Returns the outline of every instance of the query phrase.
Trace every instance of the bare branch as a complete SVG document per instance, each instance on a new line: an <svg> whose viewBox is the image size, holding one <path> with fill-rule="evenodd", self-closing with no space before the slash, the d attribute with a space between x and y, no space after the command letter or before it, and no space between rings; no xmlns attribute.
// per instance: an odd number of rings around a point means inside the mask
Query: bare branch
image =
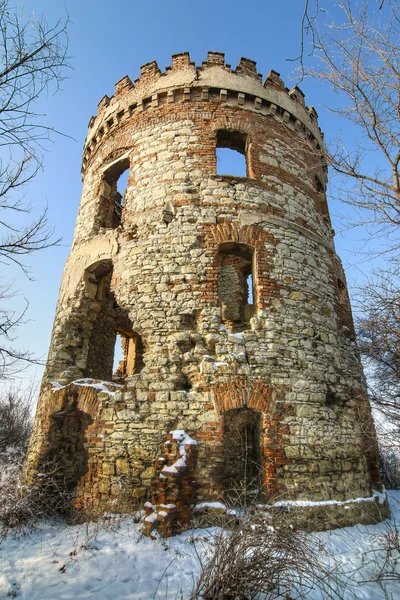
<svg viewBox="0 0 400 600"><path fill-rule="evenodd" d="M17 265L27 276L31 277L29 266L25 262L25 258L35 252L54 246L60 241L53 238L53 230L48 221L47 208L37 217L21 226L21 215L32 210L20 194L25 184L32 180L42 166L43 150L54 129L43 121L43 115L38 112L36 101L46 91L57 91L66 76L66 70L69 66L67 53L68 39L67 35L68 17L59 20L53 25L48 25L45 19L33 16L28 18L14 7L10 0L0 0L0 265ZM0 289L0 378L7 377L21 367L19 363L33 360L30 353L16 349L14 345L16 328L23 323L26 309L19 313L7 308L7 302L10 298L10 286L4 282Z"/></svg>
<svg viewBox="0 0 400 600"><path fill-rule="evenodd" d="M397 434L400 430L400 269L398 264L392 262L389 270L382 270L372 278L359 290L357 306L359 313L357 328L360 351L365 360L367 369L371 400L374 406L385 416L386 420L397 428Z"/></svg>
<svg viewBox="0 0 400 600"><path fill-rule="evenodd" d="M340 139L328 145L327 152L328 163L342 179L336 189L337 198L369 214L369 223L386 224L396 234L400 220L400 5L395 0L389 0L379 5L380 13L373 10L377 8L375 0L366 0L359 5L349 0L338 0L335 20L325 25L316 19L312 22L313 48L314 57L318 60L318 66L307 70L307 76L326 82L337 95L336 107L331 104L330 110L353 124L359 135L355 151L348 151ZM304 74L304 65L300 60L302 75ZM397 249L396 242L392 250Z"/></svg>

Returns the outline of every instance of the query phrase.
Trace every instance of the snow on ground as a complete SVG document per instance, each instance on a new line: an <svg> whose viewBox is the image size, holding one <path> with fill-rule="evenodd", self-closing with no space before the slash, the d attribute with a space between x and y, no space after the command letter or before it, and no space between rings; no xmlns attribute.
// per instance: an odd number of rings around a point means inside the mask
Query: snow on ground
<svg viewBox="0 0 400 600"><path fill-rule="evenodd" d="M111 530L95 525L67 526L61 523L43 521L35 531L19 539L6 538L0 545L0 600L15 598L22 600L71 600L75 598L85 600L149 600L155 598L175 600L187 597L198 572L195 547L203 546L211 539L212 531L199 529L165 540L144 538L139 531L139 525L126 518ZM344 591L346 599L378 600L387 598L395 600L400 598L400 580L387 583L386 592L376 583L359 583L364 579L373 580L379 563L376 552L382 542L389 521L373 526L359 526L315 534L324 543L329 554L340 563L347 582ZM392 523L400 523L400 492L390 492L392 511ZM311 600L323 600L321 593L316 590L306 596Z"/></svg>

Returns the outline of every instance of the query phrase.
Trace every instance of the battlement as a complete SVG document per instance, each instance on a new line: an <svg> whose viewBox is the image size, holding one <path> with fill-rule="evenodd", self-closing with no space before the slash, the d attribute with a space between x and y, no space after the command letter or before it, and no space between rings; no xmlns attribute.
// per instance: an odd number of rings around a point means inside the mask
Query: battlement
<svg viewBox="0 0 400 600"><path fill-rule="evenodd" d="M271 70L263 80L262 76L257 70L256 62L243 56L233 70L229 64L225 64L225 54L220 52L210 51L200 67L190 60L189 52L174 54L170 65L162 72L155 60L140 66L140 77L132 81L127 75L116 82L114 96L105 95L99 102L97 116L90 118L88 135L84 148L82 172L84 172L100 140L112 132L127 120L141 112L158 108L163 105L179 102L196 101L221 102L272 117L284 122L288 127L295 130L308 139L314 139L316 147L323 147L323 137L319 128L315 110L306 106L302 90L296 86L290 89L285 86L278 72Z"/></svg>

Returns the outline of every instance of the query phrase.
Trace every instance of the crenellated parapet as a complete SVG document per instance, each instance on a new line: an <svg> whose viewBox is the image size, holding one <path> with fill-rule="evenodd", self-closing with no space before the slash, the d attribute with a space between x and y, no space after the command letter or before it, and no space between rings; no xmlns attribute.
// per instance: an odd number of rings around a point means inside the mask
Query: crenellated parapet
<svg viewBox="0 0 400 600"><path fill-rule="evenodd" d="M296 85L293 89L286 88L278 73L272 70L267 74L263 82L262 76L257 70L255 61L242 57L235 69L225 63L224 53L209 51L207 59L200 67L190 60L189 52L172 55L172 63L163 73L155 60L140 66L140 77L132 81L127 75L116 83L114 96L105 95L99 103L97 116L91 118L89 122L89 131L84 147L82 167L83 174L101 142L132 118L145 111L153 111L166 104L200 101L206 103L220 103L239 107L244 110L271 116L313 143L316 148L323 148L323 136L318 125L318 116L314 108L305 106L304 93Z"/></svg>

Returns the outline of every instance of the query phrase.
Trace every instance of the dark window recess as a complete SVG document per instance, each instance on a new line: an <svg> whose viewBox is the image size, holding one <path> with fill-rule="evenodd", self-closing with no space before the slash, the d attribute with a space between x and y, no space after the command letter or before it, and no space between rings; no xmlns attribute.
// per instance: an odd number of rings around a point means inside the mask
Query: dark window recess
<svg viewBox="0 0 400 600"><path fill-rule="evenodd" d="M329 406L335 406L343 404L344 397L342 397L340 393L335 392L332 388L329 388L327 393L326 394L326 404Z"/></svg>
<svg viewBox="0 0 400 600"><path fill-rule="evenodd" d="M324 186L319 177L315 176L315 182L316 190L321 193L325 191L325 190Z"/></svg>
<svg viewBox="0 0 400 600"><path fill-rule="evenodd" d="M222 322L229 331L240 331L248 327L250 319L254 315L256 302L253 272L253 249L245 244L235 243L224 243L220 246L218 254L218 291L219 301L222 311Z"/></svg>
<svg viewBox="0 0 400 600"><path fill-rule="evenodd" d="M180 315L179 329L184 330L195 330L196 328L197 315L192 313L184 313Z"/></svg>
<svg viewBox="0 0 400 600"><path fill-rule="evenodd" d="M247 136L242 133L234 131L228 131L222 130L217 132L216 146L217 170L217 175L229 175L243 177L248 176L247 159Z"/></svg>
<svg viewBox="0 0 400 600"><path fill-rule="evenodd" d="M187 392L190 392L193 386L193 385L189 377L186 375L182 373L181 376L183 381L182 382L182 389Z"/></svg>
<svg viewBox="0 0 400 600"><path fill-rule="evenodd" d="M174 210L170 202L167 202L163 209L163 221L167 224L168 224L173 220L174 216Z"/></svg>

